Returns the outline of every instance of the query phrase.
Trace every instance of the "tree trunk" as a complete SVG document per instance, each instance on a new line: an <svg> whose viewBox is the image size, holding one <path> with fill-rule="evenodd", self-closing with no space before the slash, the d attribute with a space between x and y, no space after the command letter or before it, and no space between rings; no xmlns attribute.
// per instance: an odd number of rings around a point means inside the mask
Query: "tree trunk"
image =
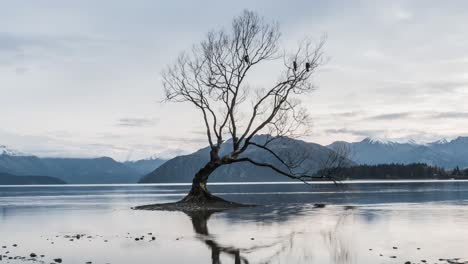
<svg viewBox="0 0 468 264"><path fill-rule="evenodd" d="M224 201L224 200L211 194L207 188L207 182L209 177L220 165L215 162L211 161L196 173L193 179L191 189L187 196L180 201L182 202L204 203L220 201Z"/></svg>

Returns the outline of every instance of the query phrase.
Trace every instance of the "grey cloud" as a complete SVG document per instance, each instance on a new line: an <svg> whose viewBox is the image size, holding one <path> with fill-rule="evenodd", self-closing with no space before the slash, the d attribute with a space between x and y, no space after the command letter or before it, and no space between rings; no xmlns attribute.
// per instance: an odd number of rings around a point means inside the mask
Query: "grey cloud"
<svg viewBox="0 0 468 264"><path fill-rule="evenodd" d="M364 120L383 121L390 120L394 120L407 118L420 119L428 119L426 120L435 119L463 119L468 118L468 112L459 112L455 111L445 112L440 112L418 111L412 112L403 112L384 114L376 115L364 118Z"/></svg>
<svg viewBox="0 0 468 264"><path fill-rule="evenodd" d="M408 112L403 112L399 113L395 113L383 114L372 116L366 119L373 120L392 120L404 118L411 117L412 115L412 113Z"/></svg>
<svg viewBox="0 0 468 264"><path fill-rule="evenodd" d="M375 136L383 133L387 131L383 130L368 130L364 129L360 130L354 129L341 128L339 129L329 129L325 130L326 133L335 134L348 134L356 136L365 136L363 137Z"/></svg>
<svg viewBox="0 0 468 264"><path fill-rule="evenodd" d="M357 117L363 114L362 112L354 111L350 111L352 112L347 112L335 113L332 115L336 116L348 118Z"/></svg>
<svg viewBox="0 0 468 264"><path fill-rule="evenodd" d="M0 50L7 51L20 51L26 48L31 47L53 48L62 47L72 47L77 45L75 44L85 44L83 43L91 44L107 43L109 40L93 38L86 36L58 35L60 36L45 35L37 34L20 34L4 32L0 32Z"/></svg>
<svg viewBox="0 0 468 264"><path fill-rule="evenodd" d="M448 118L459 119L463 119L468 118L468 112L442 112L440 113L435 113L431 115L431 118L438 118L443 119Z"/></svg>
<svg viewBox="0 0 468 264"><path fill-rule="evenodd" d="M122 118L118 120L117 126L130 127L147 127L156 125L158 123L158 119L138 118Z"/></svg>
<svg viewBox="0 0 468 264"><path fill-rule="evenodd" d="M467 87L468 87L468 81L439 81L435 82L431 82L424 84L422 84L429 88L430 91L435 93L440 92L453 92L460 88Z"/></svg>
<svg viewBox="0 0 468 264"><path fill-rule="evenodd" d="M193 143L198 144L196 145L203 144L203 146L208 145L208 140L206 139L207 138L202 136L198 137L183 137L165 136L158 136L157 139L162 141L169 142L176 142Z"/></svg>
<svg viewBox="0 0 468 264"><path fill-rule="evenodd" d="M49 61L53 58L57 57L72 56L79 53L79 57L84 57L85 51L92 49L100 49L108 47L111 43L114 46L119 44L119 42L110 40L94 38L86 36L62 35L21 34L14 33L0 32L0 65L6 65L22 63L34 61L35 62ZM23 67L16 67L15 71L19 75L26 73L29 68Z"/></svg>

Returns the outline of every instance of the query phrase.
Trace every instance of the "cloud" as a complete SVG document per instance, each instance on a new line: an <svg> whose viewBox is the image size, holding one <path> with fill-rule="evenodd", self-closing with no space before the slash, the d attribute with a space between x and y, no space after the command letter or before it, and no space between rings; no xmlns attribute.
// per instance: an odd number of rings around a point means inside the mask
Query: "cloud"
<svg viewBox="0 0 468 264"><path fill-rule="evenodd" d="M34 34L30 33L13 33L0 31L0 65L6 65L17 64L21 62L41 62L50 61L54 58L58 58L65 59L69 57L78 55L79 58L84 58L87 51L95 49L101 50L111 44L114 46L120 43L107 39L103 39L95 38L83 35L67 35L64 33L60 35ZM27 69L21 66L16 68L16 73L21 74L25 73Z"/></svg>
<svg viewBox="0 0 468 264"><path fill-rule="evenodd" d="M457 112L453 111L451 112L447 112L435 113L431 114L431 118L442 119L450 118L451 119L468 119L468 112Z"/></svg>
<svg viewBox="0 0 468 264"><path fill-rule="evenodd" d="M436 81L424 83L422 85L427 87L429 92L437 93L444 92L454 92L459 89L468 87L468 81L464 80L460 80L458 81Z"/></svg>
<svg viewBox="0 0 468 264"><path fill-rule="evenodd" d="M366 119L373 120L392 120L405 118L413 116L412 115L412 113L408 112L403 112L399 113L396 113L382 114L369 117Z"/></svg>
<svg viewBox="0 0 468 264"><path fill-rule="evenodd" d="M354 136L367 137L372 137L377 135L382 134L386 132L386 130L374 129L362 129L362 130L343 128L339 128L341 129L329 129L325 130L326 133L335 134L350 134Z"/></svg>
<svg viewBox="0 0 468 264"><path fill-rule="evenodd" d="M201 135L197 137L186 137L166 136L158 136L158 139L162 141L167 142L181 143L181 142L189 144L193 144L200 145L198 144L208 145L208 141L205 133L205 136Z"/></svg>
<svg viewBox="0 0 468 264"><path fill-rule="evenodd" d="M118 120L117 126L128 127L148 127L155 126L158 122L160 120L152 118L151 119L145 118L122 118Z"/></svg>
<svg viewBox="0 0 468 264"><path fill-rule="evenodd" d="M332 114L332 115L340 117L349 118L357 117L363 114L363 112L357 111L349 111L351 112L346 112L336 113Z"/></svg>

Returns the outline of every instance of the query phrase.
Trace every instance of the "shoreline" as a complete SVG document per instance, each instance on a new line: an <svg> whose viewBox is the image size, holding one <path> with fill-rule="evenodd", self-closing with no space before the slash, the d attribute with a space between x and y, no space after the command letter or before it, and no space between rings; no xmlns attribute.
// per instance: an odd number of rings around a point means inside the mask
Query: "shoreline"
<svg viewBox="0 0 468 264"><path fill-rule="evenodd" d="M39 187L103 187L136 186L191 186L193 183L122 183L100 184L45 184L37 185L33 184L29 185L0 185L0 188L11 187L32 187L30 188ZM383 184L392 183L426 183L449 182L468 182L468 179L397 179L393 180L387 179L367 179L365 180L351 180L337 181L341 184L364 184L385 183ZM304 185L304 182L292 181L280 181L276 182L212 182L208 185L215 186L249 185ZM334 181L311 181L307 183L313 185L328 185L326 184L334 185Z"/></svg>

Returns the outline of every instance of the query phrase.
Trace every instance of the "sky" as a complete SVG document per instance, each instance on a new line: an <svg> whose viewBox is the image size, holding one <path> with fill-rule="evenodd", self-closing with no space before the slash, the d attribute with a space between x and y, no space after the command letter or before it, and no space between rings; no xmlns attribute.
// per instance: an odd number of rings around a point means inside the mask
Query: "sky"
<svg viewBox="0 0 468 264"><path fill-rule="evenodd" d="M301 100L312 116L312 133L303 140L324 144L339 140L358 141L368 137L405 141L425 142L468 135L468 35L465 28L468 23L468 1L405 1L315 0L287 1L263 0L216 1L76 0L64 1L54 0L0 0L0 145L40 156L81 157L109 156L119 160L133 160L154 156L166 158L193 151L207 145L200 114L187 104L161 103L163 96L161 73L165 66L173 62L181 51L187 50L205 37L208 31L227 27L233 18L246 9L255 11L266 18L278 21L281 26L283 47L292 49L304 37L316 39L326 35L325 51L328 61L313 78L318 89ZM261 75L256 81L260 81L271 76Z"/></svg>

